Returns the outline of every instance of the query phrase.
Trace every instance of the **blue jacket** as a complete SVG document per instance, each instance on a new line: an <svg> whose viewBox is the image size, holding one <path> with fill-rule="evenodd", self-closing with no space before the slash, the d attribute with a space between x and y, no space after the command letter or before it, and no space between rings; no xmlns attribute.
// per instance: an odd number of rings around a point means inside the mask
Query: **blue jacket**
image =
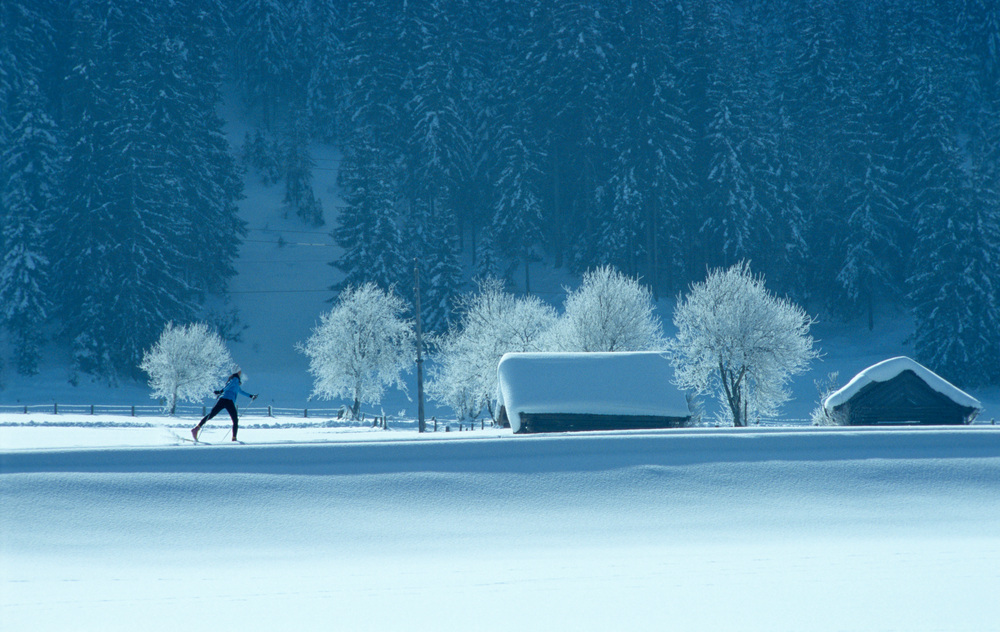
<svg viewBox="0 0 1000 632"><path fill-rule="evenodd" d="M254 396L242 390L240 380L236 377L232 377L227 382L223 388L220 395L220 399L227 399L235 401L240 393L248 397L252 397Z"/></svg>

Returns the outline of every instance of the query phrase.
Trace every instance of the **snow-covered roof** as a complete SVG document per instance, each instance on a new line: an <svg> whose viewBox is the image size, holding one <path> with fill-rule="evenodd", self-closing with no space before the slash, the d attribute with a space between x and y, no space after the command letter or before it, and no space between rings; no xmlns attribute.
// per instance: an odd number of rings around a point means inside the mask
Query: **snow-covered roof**
<svg viewBox="0 0 1000 632"><path fill-rule="evenodd" d="M831 413L836 408L849 400L862 389L872 383L889 381L908 369L912 371L932 389L944 395L959 405L981 411L983 407L978 400L964 392L922 365L907 357L901 356L880 362L860 372L846 385L826 398L823 403L825 410Z"/></svg>
<svg viewBox="0 0 1000 632"><path fill-rule="evenodd" d="M498 375L500 403L505 406L512 428L516 432L521 428L520 413L546 413L688 417L690 413L685 394L672 384L674 373L668 358L659 352L628 352L624 353L509 353L503 356L498 367Z"/></svg>

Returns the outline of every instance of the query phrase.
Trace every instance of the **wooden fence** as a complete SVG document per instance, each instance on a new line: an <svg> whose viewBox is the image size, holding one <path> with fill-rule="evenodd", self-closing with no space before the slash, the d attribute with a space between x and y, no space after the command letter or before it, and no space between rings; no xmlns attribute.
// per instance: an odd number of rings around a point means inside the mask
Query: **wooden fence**
<svg viewBox="0 0 1000 632"><path fill-rule="evenodd" d="M54 404L0 405L0 413L28 414L83 415L151 416L164 415L168 412L163 407L155 405L85 405L52 403ZM267 406L258 406L251 404L239 408L240 417L282 417L305 418L338 418L343 416L342 408L291 408ZM173 416L182 417L194 417L206 415L210 408L206 406L182 406L178 405Z"/></svg>

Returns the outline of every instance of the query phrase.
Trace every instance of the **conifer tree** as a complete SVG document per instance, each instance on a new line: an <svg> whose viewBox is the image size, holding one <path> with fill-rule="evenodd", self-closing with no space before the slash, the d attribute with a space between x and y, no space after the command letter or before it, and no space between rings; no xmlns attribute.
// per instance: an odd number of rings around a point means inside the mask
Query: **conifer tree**
<svg viewBox="0 0 1000 632"><path fill-rule="evenodd" d="M617 67L612 85L617 98L609 101L608 140L612 161L609 167L609 204L613 207L598 224L601 235L594 262L615 265L632 275L642 276L656 293L663 282L659 276L664 268L670 277L679 272L679 261L672 257L680 247L678 219L680 200L690 195L693 184L690 168L691 130L684 118L675 60L665 42L675 38L666 8L639 3L624 7L617 19L621 26L621 41L611 56Z"/></svg>
<svg viewBox="0 0 1000 632"><path fill-rule="evenodd" d="M51 315L51 288L52 224L58 211L62 193L62 146L56 126L47 113L37 84L31 80L21 83L21 92L13 110L20 115L20 121L9 133L10 140L4 144L0 157L0 241L5 254L0 262L0 323L13 335L18 372L27 375L37 374L40 346L43 340L42 332Z"/></svg>
<svg viewBox="0 0 1000 632"><path fill-rule="evenodd" d="M446 208L439 206L432 215L428 227L428 249L417 255L422 267L421 280L421 304L424 330L430 332L444 332L452 321L455 300L462 290L463 282L463 272L460 262L456 227L453 214Z"/></svg>
<svg viewBox="0 0 1000 632"><path fill-rule="evenodd" d="M191 320L205 291L223 290L232 268L242 224L234 213L241 185L215 113L219 84L207 81L205 71L195 72L190 61L206 54L199 41L161 35L162 16L150 7L127 0L118 0L87 9L101 13L81 13L73 55L76 64L69 83L72 99L68 180L73 183L60 230L59 277L66 281L59 301L67 333L73 341L77 365L86 370L110 377L120 374L137 375L140 356L168 320ZM172 17L196 21L198 13Z"/></svg>
<svg viewBox="0 0 1000 632"><path fill-rule="evenodd" d="M535 248L541 243L543 222L541 197L538 188L540 184L539 162L540 156L538 149L530 144L530 137L523 133L524 126L509 126L501 130L500 145L497 150L501 160L502 168L496 181L496 195L492 231L498 250L511 266L523 266L525 285L525 291L530 292L530 264L535 256Z"/></svg>
<svg viewBox="0 0 1000 632"><path fill-rule="evenodd" d="M346 152L338 174L338 182L343 192L345 207L340 211L338 229L334 234L335 240L345 251L333 265L345 274L344 280L332 289L338 291L349 286L358 287L369 281L385 291L395 286L409 287L409 268L398 223L395 190L395 169L390 157L374 144L371 134L362 130L356 134Z"/></svg>
<svg viewBox="0 0 1000 632"><path fill-rule="evenodd" d="M244 99L249 106L261 112L266 126L271 128L278 123L279 106L287 103L287 98L296 94L294 82L296 78L293 65L293 40L292 19L293 5L279 0L243 0L236 11L236 17L239 21L236 32L235 48L237 77Z"/></svg>
<svg viewBox="0 0 1000 632"><path fill-rule="evenodd" d="M313 226L324 226L322 204L315 196L312 185L312 170L315 164L310 153L309 142L308 124L304 111L289 125L284 144L285 193L284 200L286 210L292 210L299 217Z"/></svg>
<svg viewBox="0 0 1000 632"><path fill-rule="evenodd" d="M343 112L346 95L345 21L346 17L342 2L338 0L316 0L310 3L306 12L308 40L311 55L307 70L308 76L306 85L305 106L314 131L320 139L331 142L341 139L344 132Z"/></svg>
<svg viewBox="0 0 1000 632"><path fill-rule="evenodd" d="M1000 379L1000 372L996 360L1000 344L1000 289L996 272L1000 254L1000 225L997 221L995 198L991 206L985 199L966 199L958 204L952 204L946 209L935 207L936 214L923 213L919 222L913 275L908 279L916 326L913 342L918 360L950 379L964 385L996 384Z"/></svg>

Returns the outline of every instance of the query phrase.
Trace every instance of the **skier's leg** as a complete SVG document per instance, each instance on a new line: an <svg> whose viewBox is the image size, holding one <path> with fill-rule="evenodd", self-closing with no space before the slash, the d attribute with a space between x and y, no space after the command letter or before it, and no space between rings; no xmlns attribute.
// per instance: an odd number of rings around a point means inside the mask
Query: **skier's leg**
<svg viewBox="0 0 1000 632"><path fill-rule="evenodd" d="M192 430L192 435L196 441L197 440L197 436L204 424L218 414L225 406L223 402L229 400L223 400L219 399L213 407L211 411L204 417L200 421Z"/></svg>
<svg viewBox="0 0 1000 632"><path fill-rule="evenodd" d="M232 433L232 440L237 441L238 423L238 412L235 403L231 400L224 400L227 402L226 409L229 413L233 424Z"/></svg>

